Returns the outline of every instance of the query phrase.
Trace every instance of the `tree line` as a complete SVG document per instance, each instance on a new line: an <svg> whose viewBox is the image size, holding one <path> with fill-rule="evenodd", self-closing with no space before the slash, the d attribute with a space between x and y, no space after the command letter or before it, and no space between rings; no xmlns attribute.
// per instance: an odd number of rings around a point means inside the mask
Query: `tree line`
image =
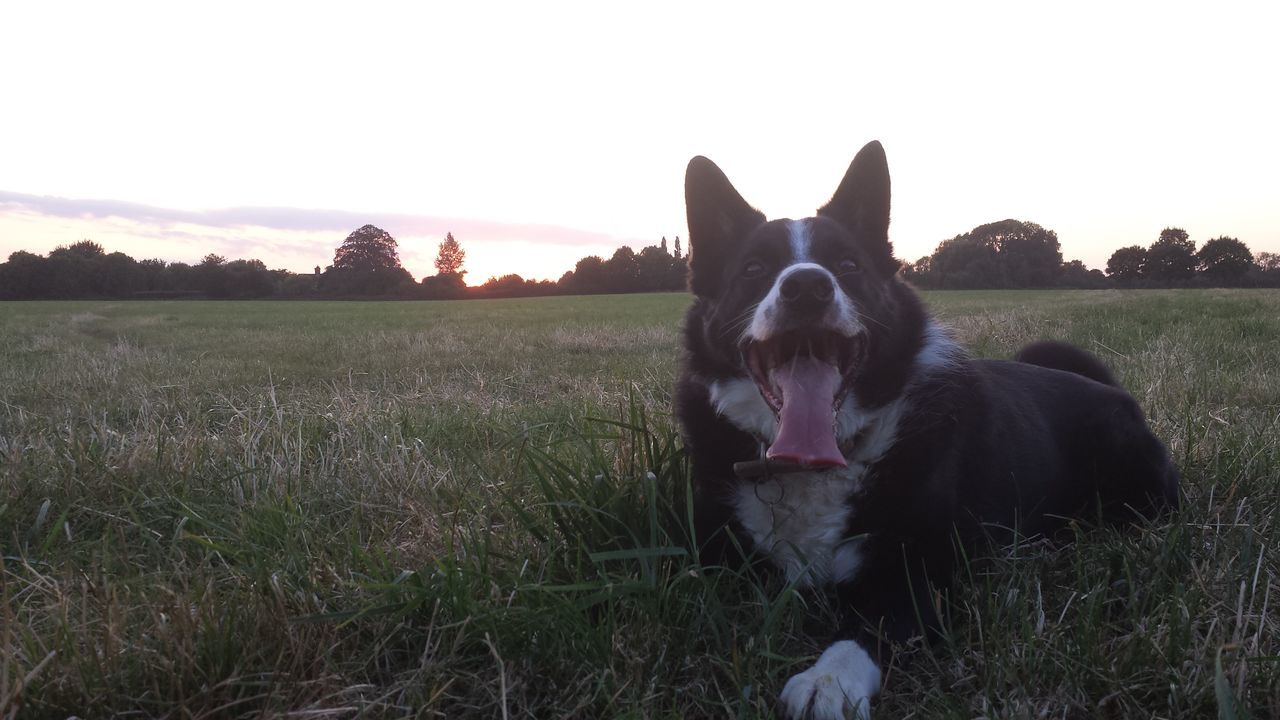
<svg viewBox="0 0 1280 720"><path fill-rule="evenodd" d="M228 259L211 253L195 264L154 259L136 260L123 252L109 252L90 239L59 247L44 256L25 251L14 252L0 266L0 300L113 298L117 299L384 298L415 299L454 299L684 290L687 264L677 236L672 254L666 238L637 252L624 245L606 260L596 255L583 258L557 281L528 280L514 273L493 278L474 288L465 284L465 250L450 232L439 245L435 265L437 272L418 281L401 265L395 237L372 224L353 231L335 251L332 264L309 274L269 268L260 260Z"/></svg>
<svg viewBox="0 0 1280 720"><path fill-rule="evenodd" d="M352 232L335 251L333 264L309 274L269 268L260 260L228 259L211 253L195 264L154 259L137 260L121 252L109 252L90 239L59 247L44 256L24 251L13 252L0 267L0 300L111 298L361 298L452 299L672 291L685 289L688 259L677 236L670 248L666 238L637 252L625 245L608 258L587 255L556 281L526 279L515 273L491 278L477 287L465 285L465 250L450 232L437 248L436 273L417 281L401 266L396 239L376 226L366 225ZM986 224L940 243L935 252L903 266L904 278L925 289L1167 287L1220 286L1280 287L1280 254L1264 252L1254 255L1240 239L1222 236L1208 240L1199 249L1182 228L1165 228L1150 246L1133 245L1115 250L1104 271L1086 268L1079 260L1064 261L1056 233L1033 222L1007 220Z"/></svg>
<svg viewBox="0 0 1280 720"><path fill-rule="evenodd" d="M903 267L904 276L918 286L930 289L1050 288L1057 287L1084 288L1131 287L1158 288L1181 287L1280 287L1280 255L1262 251L1255 256L1243 241L1225 236L1209 239L1198 249L1185 230L1173 227L1163 229L1149 247L1134 245L1118 249L1109 257L1105 272L1088 268L1079 260L1064 261L1056 233L1035 223L1009 219L984 225L940 243L935 252Z"/></svg>

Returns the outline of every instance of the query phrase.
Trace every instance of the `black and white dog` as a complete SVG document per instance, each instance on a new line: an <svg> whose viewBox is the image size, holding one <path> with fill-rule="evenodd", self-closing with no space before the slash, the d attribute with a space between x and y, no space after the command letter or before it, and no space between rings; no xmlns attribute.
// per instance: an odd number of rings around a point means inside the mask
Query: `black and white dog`
<svg viewBox="0 0 1280 720"><path fill-rule="evenodd" d="M1050 533L1073 517L1119 522L1153 516L1177 504L1177 474L1162 443L1152 435L1138 406L1094 356L1063 342L1033 343L1013 361L973 360L927 314L916 294L900 280L888 237L890 182L883 148L874 141L859 151L830 202L812 218L769 220L743 200L716 165L701 156L691 160L685 177L693 303L687 315L685 367L677 389L677 411L694 467L697 526L706 557L720 558L737 546L768 560L796 583L833 586L847 619L813 667L789 679L780 700L788 717L837 718L868 715L889 645L939 627L932 589L947 585L962 551L1002 538Z"/></svg>

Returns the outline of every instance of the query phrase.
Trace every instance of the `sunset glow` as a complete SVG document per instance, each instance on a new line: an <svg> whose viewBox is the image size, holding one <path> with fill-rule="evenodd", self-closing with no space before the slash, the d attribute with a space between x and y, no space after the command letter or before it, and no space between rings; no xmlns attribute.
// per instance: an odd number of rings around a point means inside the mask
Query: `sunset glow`
<svg viewBox="0 0 1280 720"><path fill-rule="evenodd" d="M737 4L646 4L641 15L608 5L359 5L339 14L312 4L225 3L196 10L180 3L25 3L0 10L0 61L6 69L0 125L0 260L19 249L42 253L86 237L136 257L192 262L211 252L302 272L331 263L334 249L351 230L371 222L398 238L402 263L417 279L430 273L437 244L451 231L466 250L469 283L508 273L555 280L581 257L685 235L682 174L691 155L706 154L722 167L747 199L771 217L807 215L828 198L856 149L872 138L885 144L894 184L893 240L900 258L912 260L979 224L1008 217L1036 222L1058 232L1064 256L1099 268L1120 245L1149 244L1166 225L1183 226L1198 244L1222 234L1240 238L1255 251L1280 252L1280 142L1274 129L1280 108L1274 92L1276 4L1038 6L1026 3L861 9L844 4L749 10Z"/></svg>

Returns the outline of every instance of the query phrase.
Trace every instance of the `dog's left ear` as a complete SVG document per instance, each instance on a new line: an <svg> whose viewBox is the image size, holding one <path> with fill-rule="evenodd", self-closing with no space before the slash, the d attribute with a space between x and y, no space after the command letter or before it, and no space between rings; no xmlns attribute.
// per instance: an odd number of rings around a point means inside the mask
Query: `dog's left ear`
<svg viewBox="0 0 1280 720"><path fill-rule="evenodd" d="M727 256L749 231L764 223L766 217L744 200L717 165L705 157L696 156L687 165L685 184L686 204L689 233L689 250L690 288L695 295L713 297L719 293Z"/></svg>
<svg viewBox="0 0 1280 720"><path fill-rule="evenodd" d="M899 267L887 235L890 211L890 181L885 153L879 141L871 141L858 152L830 201L818 211L819 215L826 216L844 225L869 252L878 268L888 275L896 273Z"/></svg>

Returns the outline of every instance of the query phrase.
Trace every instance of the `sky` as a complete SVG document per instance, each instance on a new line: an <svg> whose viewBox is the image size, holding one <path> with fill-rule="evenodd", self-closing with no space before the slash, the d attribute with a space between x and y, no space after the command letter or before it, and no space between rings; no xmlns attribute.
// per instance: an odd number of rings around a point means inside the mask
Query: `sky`
<svg viewBox="0 0 1280 720"><path fill-rule="evenodd" d="M686 236L682 175L690 156L706 155L719 164L747 200L772 218L808 216L828 199L856 151L872 138L885 144L893 183L892 238L899 258L913 260L977 225L1007 218L1033 221L1057 232L1065 256L1098 268L1121 245L1149 245L1167 225L1185 228L1197 243L1225 234L1241 239L1254 251L1280 252L1280 58L1275 43L1280 3L664 3L292 3L52 2L0 6L0 260L19 249L41 253L86 238L136 257L193 262L210 252L301 272L332 263L333 251L350 231L371 222L397 237L403 264L417 278L430 274L438 243L451 231L467 253L468 283L510 273L555 280L581 257Z"/></svg>

